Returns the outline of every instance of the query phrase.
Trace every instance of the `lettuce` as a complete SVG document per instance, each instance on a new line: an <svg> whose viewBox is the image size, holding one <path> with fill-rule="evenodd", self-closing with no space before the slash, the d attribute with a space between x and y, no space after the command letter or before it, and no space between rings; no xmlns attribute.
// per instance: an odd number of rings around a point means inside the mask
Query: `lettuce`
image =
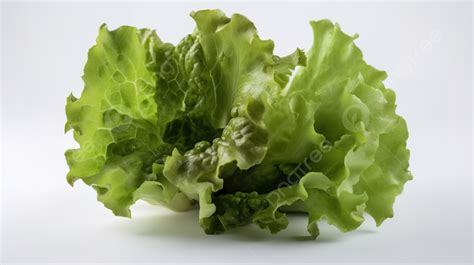
<svg viewBox="0 0 474 265"><path fill-rule="evenodd" d="M191 13L197 29L175 46L160 40L155 31L124 26L112 31L102 24L96 44L89 51L83 77L85 86L80 98L69 95L66 106L66 131L73 130L74 138L81 147L65 151L70 170L66 178L71 185L78 179L97 190L97 199L116 215L130 217L130 206L139 199L177 211L184 211L199 208L199 223L205 232L211 234L221 233L231 228L252 223L273 234L288 226L287 213L296 211L308 213L308 232L315 238L319 235L318 221L325 220L345 232L356 229L364 220L364 212L370 214L378 225L393 215L393 203L407 181L413 179L408 169L409 152L406 147L408 135L406 123L395 111L395 93L383 84L387 74L367 64L353 38L342 32L338 25L325 20L311 22L314 36L313 46L306 53L300 49L286 56L275 56L273 41L260 39L253 23L239 13L227 18L220 10L204 10Z"/></svg>

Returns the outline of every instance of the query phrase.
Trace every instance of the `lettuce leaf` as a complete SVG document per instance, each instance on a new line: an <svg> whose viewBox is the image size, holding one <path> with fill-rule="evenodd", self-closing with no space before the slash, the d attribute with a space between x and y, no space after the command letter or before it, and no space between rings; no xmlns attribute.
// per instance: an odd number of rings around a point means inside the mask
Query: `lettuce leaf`
<svg viewBox="0 0 474 265"><path fill-rule="evenodd" d="M356 229L364 220L364 212L369 213L379 226L385 219L392 217L395 198L402 192L404 184L413 178L408 170L409 152L406 146L408 132L405 120L396 114L395 93L383 84L388 74L367 64L354 42L356 38L343 33L338 25L327 20L311 21L314 37L313 46L306 52L300 49L286 56L274 55L274 41L260 39L254 24L243 15L235 14L229 18L219 10L203 10L191 13L197 28L176 45L162 42L153 30L124 26L110 32L105 25L101 26L96 44L89 51L83 78L85 86L80 98L69 95L66 105L66 131L72 130L80 148L65 151L70 170L66 178L71 185L79 179L96 190L98 199L116 215L130 217L130 206L139 199L177 211L184 211L199 207L199 223L205 232L211 234L221 233L234 227L252 223L272 233L277 233L288 226L287 213L297 211L308 213L308 231L315 239L319 234L318 222L325 220L345 232Z"/></svg>
<svg viewBox="0 0 474 265"><path fill-rule="evenodd" d="M67 178L71 185L78 179L82 179L85 183L94 187L97 191L99 201L109 208L117 215L130 216L129 206L133 203L133 191L137 189L151 171L153 161L165 155L167 148L159 134L159 125L156 113L155 89L156 75L146 66L153 63L154 57L150 52L153 47L162 44L154 31L138 29L126 26L110 32L104 24L100 29L96 45L89 50L83 78L85 86L81 96L78 100L72 95L68 98L66 108L67 121L65 130L74 129L74 139L80 144L80 149L71 149L66 152L66 159L70 168Z"/></svg>

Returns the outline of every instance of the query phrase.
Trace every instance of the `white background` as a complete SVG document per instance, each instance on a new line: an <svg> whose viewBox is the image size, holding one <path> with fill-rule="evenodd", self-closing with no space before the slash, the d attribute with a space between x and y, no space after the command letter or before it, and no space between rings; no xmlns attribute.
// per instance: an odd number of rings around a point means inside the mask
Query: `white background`
<svg viewBox="0 0 474 265"><path fill-rule="evenodd" d="M2 122L1 220L2 224L1 244L2 262L278 262L472 262L472 74L472 4L402 3L381 4L367 3L336 4L250 3L219 4L165 3L118 4L114 3L88 4L28 3L21 4L3 3L1 12ZM140 203L132 208L133 219L116 218L95 199L95 191L79 182L72 189L65 181L67 167L63 154L65 150L76 146L70 134L63 135L65 98L72 90L77 97L83 86L81 76L88 48L93 45L100 24L106 22L112 29L124 24L156 29L161 39L174 43L194 29L193 20L187 15L193 10L203 8L221 8L229 15L235 12L243 13L255 22L261 37L275 40L277 54L286 54L296 47L309 48L313 39L308 20L327 18L340 23L343 30L349 34L360 33L357 41L368 63L389 72L387 84L397 92L398 112L407 119L410 133L411 169L415 179L407 184L404 193L397 199L394 217L378 229L370 219L356 232L344 234L326 225L321 226L321 235L316 241L306 240L306 217L291 216L289 228L274 237L254 227L239 228L218 236L205 235L200 229L195 212L179 214Z"/></svg>

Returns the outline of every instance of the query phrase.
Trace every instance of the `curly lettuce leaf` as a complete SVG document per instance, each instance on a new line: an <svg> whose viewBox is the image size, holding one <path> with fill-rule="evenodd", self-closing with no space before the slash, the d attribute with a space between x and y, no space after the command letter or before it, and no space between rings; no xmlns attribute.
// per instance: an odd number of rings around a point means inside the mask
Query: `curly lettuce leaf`
<svg viewBox="0 0 474 265"><path fill-rule="evenodd" d="M157 104L153 101L155 77L145 66L149 59L146 46L160 41L153 32L141 31L131 27L122 27L114 31L109 31L104 24L100 30L96 45L89 50L83 78L85 86L80 98L78 99L71 95L67 100L66 111L67 119L66 130L74 129L74 138L80 145L81 149L69 150L66 154L67 160L71 170L68 174L68 180L71 184L79 177L86 178L98 173L109 155L108 148L113 143L122 145L116 149L128 144L133 148L133 143L127 140L141 139L147 137L154 146L160 142L159 136L154 133L157 122L155 111ZM155 40L147 41L146 37Z"/></svg>
<svg viewBox="0 0 474 265"><path fill-rule="evenodd" d="M391 208L396 195L400 193L405 182L409 179L408 163L409 153L405 145L408 134L403 119L395 113L394 94L390 89L385 88L382 82L386 77L386 73L366 64L360 51L354 43L355 38L344 34L339 27L326 20L311 23L314 34L314 43L308 54L307 66L298 70L293 80L285 90L285 94L290 102L294 97L301 101L299 107L303 106L303 111L297 113L311 113L314 118L314 131L308 128L305 135L321 135L333 145L331 151L323 155L316 162L311 164L307 170L325 173L335 186L330 191L310 190L304 204L310 216L310 224L324 217L343 231L349 231L358 227L363 221L364 209L373 216L377 223L392 215ZM286 146L280 141L279 150L288 150L298 138L289 139ZM385 166L383 174L378 162L382 158L389 162ZM387 141L399 144L387 146ZM367 179L371 179L371 186L366 185ZM377 195L385 196L382 201ZM308 136L302 141L308 141ZM294 128L298 128L297 121ZM308 143L314 145L316 141ZM391 148L397 151L390 152Z"/></svg>
<svg viewBox="0 0 474 265"><path fill-rule="evenodd" d="M99 200L117 215L130 216L129 206L133 203L133 193L151 172L151 164L166 154L168 148L164 145L158 130L159 126L156 114L155 89L156 76L147 66L155 64L155 57L151 51L161 43L155 32L126 26L110 32L104 24L100 29L96 45L89 50L88 57L83 76L85 87L79 99L71 95L68 99L66 107L67 122L65 130L74 129L74 138L80 144L80 149L71 149L66 152L66 158L70 169L67 178L71 185L78 179L82 179L86 184L91 185L97 190Z"/></svg>
<svg viewBox="0 0 474 265"><path fill-rule="evenodd" d="M368 200L366 204L366 211L373 217L376 222L377 226L381 225L385 219L393 217L393 206L395 199L403 190L404 184L408 181L413 179L410 171L408 171L410 153L406 146L406 141L408 137L408 133L406 123L400 116L399 118L391 131L380 136L380 143L374 159L374 163L363 172L359 181L353 189L360 193L362 191L368 194Z"/></svg>
<svg viewBox="0 0 474 265"><path fill-rule="evenodd" d="M213 127L222 128L229 122L233 111L243 115L247 114L251 118L258 118L264 110L262 101L278 96L283 86L288 80L292 70L298 65L305 65L305 56L299 48L295 53L281 58L273 54L274 45L273 41L260 39L254 24L244 16L235 13L230 19L220 10L202 10L191 14L196 23L196 33L199 37L205 60L211 76L212 83L216 88L215 93L216 103L212 119ZM246 108L252 103L250 111Z"/></svg>

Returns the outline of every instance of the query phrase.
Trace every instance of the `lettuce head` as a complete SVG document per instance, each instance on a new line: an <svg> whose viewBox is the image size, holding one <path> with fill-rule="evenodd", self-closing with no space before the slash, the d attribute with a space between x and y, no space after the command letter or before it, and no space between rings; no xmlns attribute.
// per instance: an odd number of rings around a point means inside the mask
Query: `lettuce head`
<svg viewBox="0 0 474 265"><path fill-rule="evenodd" d="M229 18L219 10L204 10L191 13L196 25L194 32L186 36L176 45L162 41L153 30L123 26L110 31L105 24L100 27L96 43L89 51L83 75L84 88L79 99L71 95L67 98L65 131L71 130L80 148L67 150L65 156L70 169L66 178L71 185L79 179L96 190L98 200L116 215L130 217L130 206L140 199L176 211L199 210L199 225L209 234L221 233L233 227L254 224L275 234L288 226L287 214L294 211L308 213L307 231L315 238L319 235L318 222L323 219L345 232L356 229L364 220L364 213L369 213L379 226L384 220L393 216L393 206L396 196L401 193L405 183L412 178L408 169L409 151L406 147L408 132L405 120L396 114L395 93L384 85L387 74L367 64L354 41L356 37L345 34L338 25L326 20L310 21L314 39L312 47L306 51L298 49L286 56L274 55L274 41L260 39L253 23L243 15L235 14Z"/></svg>

